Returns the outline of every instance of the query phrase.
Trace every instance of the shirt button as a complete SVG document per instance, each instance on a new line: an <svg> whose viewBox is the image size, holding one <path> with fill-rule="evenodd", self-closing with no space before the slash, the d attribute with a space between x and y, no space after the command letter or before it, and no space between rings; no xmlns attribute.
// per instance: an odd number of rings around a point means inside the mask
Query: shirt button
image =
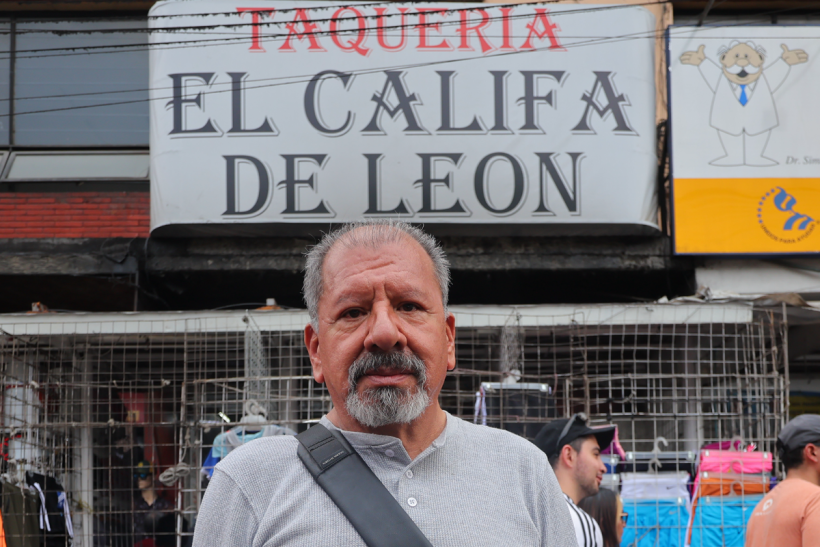
<svg viewBox="0 0 820 547"><path fill-rule="evenodd" d="M392 449L388 449L385 451L385 455L388 457L394 457L395 453Z"/></svg>
<svg viewBox="0 0 820 547"><path fill-rule="evenodd" d="M416 499L412 497L407 500L409 506L411 507L415 507L417 504L418 503Z"/></svg>
<svg viewBox="0 0 820 547"><path fill-rule="evenodd" d="M407 478L413 478L413 474L412 470L407 470L405 474Z"/></svg>

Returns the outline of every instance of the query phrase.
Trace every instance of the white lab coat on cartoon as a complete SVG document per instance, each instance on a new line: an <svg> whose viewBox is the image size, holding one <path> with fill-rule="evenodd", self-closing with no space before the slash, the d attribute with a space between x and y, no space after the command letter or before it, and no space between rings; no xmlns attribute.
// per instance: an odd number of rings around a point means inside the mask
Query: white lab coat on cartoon
<svg viewBox="0 0 820 547"><path fill-rule="evenodd" d="M763 66L765 59L765 50L750 41L744 43L734 40L729 46L719 48L720 65L705 57L705 44L700 45L697 50L684 52L680 57L681 64L696 66L713 94L710 115L710 124L716 131L726 154L711 161L709 165L722 166L738 166L743 165L759 167L777 165L778 162L764 155L772 129L778 126L779 122L773 94L786 79L792 65L808 62L808 56L804 50L798 49L790 50L785 44L781 44L782 53L779 59L767 67Z"/></svg>
<svg viewBox="0 0 820 547"><path fill-rule="evenodd" d="M741 86L728 81L720 67L712 61L708 59L697 67L707 84L714 93L710 117L710 125L714 128L734 136L738 136L745 131L749 135L756 135L772 129L779 124L773 94L785 80L790 70L789 64L780 59L764 70L759 79L746 87L747 104L743 106L740 101Z"/></svg>

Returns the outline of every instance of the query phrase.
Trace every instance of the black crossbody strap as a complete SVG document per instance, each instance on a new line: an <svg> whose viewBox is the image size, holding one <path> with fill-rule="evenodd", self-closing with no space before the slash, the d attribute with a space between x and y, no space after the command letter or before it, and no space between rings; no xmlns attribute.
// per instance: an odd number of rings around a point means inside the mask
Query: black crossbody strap
<svg viewBox="0 0 820 547"><path fill-rule="evenodd" d="M298 450L299 457L316 481L339 508L369 547L433 547L430 542L347 441L342 434L328 429L320 424L316 424L296 437L300 443Z"/></svg>

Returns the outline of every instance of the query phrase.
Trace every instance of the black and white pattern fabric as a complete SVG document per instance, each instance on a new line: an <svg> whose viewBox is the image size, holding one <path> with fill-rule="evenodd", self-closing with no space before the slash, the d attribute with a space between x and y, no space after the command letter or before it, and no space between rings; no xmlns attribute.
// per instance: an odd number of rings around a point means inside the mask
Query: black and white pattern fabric
<svg viewBox="0 0 820 547"><path fill-rule="evenodd" d="M564 494L569 510L574 527L579 547L603 547L603 540L601 531L597 522L584 511L576 505L568 495Z"/></svg>

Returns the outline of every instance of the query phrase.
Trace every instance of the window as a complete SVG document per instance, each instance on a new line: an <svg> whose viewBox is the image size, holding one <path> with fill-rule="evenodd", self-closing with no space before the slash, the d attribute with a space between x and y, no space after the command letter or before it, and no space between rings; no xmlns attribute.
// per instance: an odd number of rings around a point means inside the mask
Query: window
<svg viewBox="0 0 820 547"><path fill-rule="evenodd" d="M2 182L65 180L103 180L107 181L120 180L147 180L149 173L149 154L145 151L125 151L117 152L95 151L67 152L12 152L2 172Z"/></svg>
<svg viewBox="0 0 820 547"><path fill-rule="evenodd" d="M51 147L119 147L148 146L148 67L147 32L125 32L129 30L145 29L148 25L144 19L127 21L19 21L14 26L14 64L0 58L0 145ZM9 131L8 115L10 70L14 66L13 129ZM0 30L0 50L11 50L11 39ZM99 32L111 28L124 29L124 33ZM27 160L21 159L22 173L28 173ZM115 160L97 158L98 165ZM80 168L76 159L69 169ZM85 31L81 33L61 34L66 31ZM7 30L11 23L2 23ZM89 47L93 49L67 49Z"/></svg>
<svg viewBox="0 0 820 547"><path fill-rule="evenodd" d="M10 57L11 37L10 33L11 27L10 23L3 21L0 25L0 62L0 146L6 146L9 144L10 132L10 120L9 116L10 98L10 70L11 64Z"/></svg>

